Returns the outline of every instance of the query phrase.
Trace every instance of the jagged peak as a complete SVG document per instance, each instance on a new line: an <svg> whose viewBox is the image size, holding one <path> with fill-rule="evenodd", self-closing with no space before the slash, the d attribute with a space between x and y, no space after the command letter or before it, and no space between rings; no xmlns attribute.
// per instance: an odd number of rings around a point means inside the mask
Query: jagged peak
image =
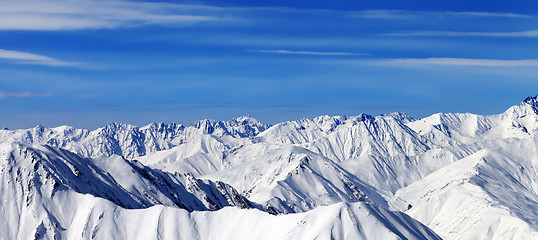
<svg viewBox="0 0 538 240"><path fill-rule="evenodd" d="M331 116L327 115L321 115L312 119L312 120L317 121L324 121L331 120L331 121L335 120L340 121L344 121L348 119L348 117L344 115Z"/></svg>
<svg viewBox="0 0 538 240"><path fill-rule="evenodd" d="M360 122L369 121L373 121L376 119L374 117L365 113L360 114L356 116L335 115L337 116L322 115L312 118L313 119L303 118L298 120L282 122L273 126L278 129L281 128L293 127L298 130L315 129L320 129L323 131L329 132L335 130L336 127L350 123L354 124Z"/></svg>
<svg viewBox="0 0 538 240"><path fill-rule="evenodd" d="M245 115L247 116L242 116L234 118L228 121L227 123L230 124L236 123L242 125L246 125L255 126L259 128L261 127L260 131L262 131L271 126L272 125L264 123L249 115Z"/></svg>
<svg viewBox="0 0 538 240"><path fill-rule="evenodd" d="M163 122L154 122L139 128L141 130L156 130L158 131L164 129L177 129L182 130L186 127L183 125L178 123L174 123L174 122L168 124Z"/></svg>
<svg viewBox="0 0 538 240"><path fill-rule="evenodd" d="M319 124L328 123L328 122L332 123L336 123L339 125L344 123L349 120L363 121L366 120L372 120L375 118L374 117L370 115L365 113L362 113L356 116L337 115L333 116L327 115L322 115L312 118L313 119L303 118L298 120L292 121L282 122L285 123L295 123L299 124L303 123L314 122Z"/></svg>
<svg viewBox="0 0 538 240"><path fill-rule="evenodd" d="M189 126L191 127L202 130L204 134L212 134L215 130L217 128L223 128L224 122L211 119L205 119L196 121L192 124Z"/></svg>
<svg viewBox="0 0 538 240"><path fill-rule="evenodd" d="M528 115L538 115L538 95L533 97L531 96L527 97L526 99L516 105L515 105L511 107L503 113L503 115L508 116L510 116L518 118L520 117L524 117Z"/></svg>
<svg viewBox="0 0 538 240"><path fill-rule="evenodd" d="M534 112L538 114L538 95L537 95L533 97L530 96L526 98L523 102L524 103L528 104L533 107Z"/></svg>
<svg viewBox="0 0 538 240"><path fill-rule="evenodd" d="M538 95L537 95L533 97L531 96L527 97L523 102L529 103L536 104L538 103Z"/></svg>
<svg viewBox="0 0 538 240"><path fill-rule="evenodd" d="M416 119L405 113L401 112L395 112L391 113L383 114L379 115L379 117L390 117L397 120L402 121L404 124L407 123L415 121Z"/></svg>
<svg viewBox="0 0 538 240"><path fill-rule="evenodd" d="M375 120L375 117L371 115L364 113L362 113L356 116L357 121Z"/></svg>
<svg viewBox="0 0 538 240"><path fill-rule="evenodd" d="M129 132L130 131L137 131L140 129L137 126L123 123L113 122L109 124L94 131L92 132L103 132L110 135L115 135L125 131Z"/></svg>
<svg viewBox="0 0 538 240"><path fill-rule="evenodd" d="M121 128L136 127L136 126L124 123L114 122L111 123L103 127L107 128L111 128L113 129L117 128Z"/></svg>
<svg viewBox="0 0 538 240"><path fill-rule="evenodd" d="M241 116L234 118L233 118L227 122L231 122L248 123L262 123L253 117L249 115L243 115L245 116Z"/></svg>
<svg viewBox="0 0 538 240"><path fill-rule="evenodd" d="M71 131L75 129L74 127L66 125L60 125L62 126L55 127L50 130L52 130L56 132L62 132Z"/></svg>
<svg viewBox="0 0 538 240"><path fill-rule="evenodd" d="M249 115L245 115L245 116L236 117L231 119L231 120L226 121L222 121L211 119L204 119L195 121L191 126L199 126L205 124L209 124L213 125L220 124L230 124L251 125L268 125L261 122Z"/></svg>
<svg viewBox="0 0 538 240"><path fill-rule="evenodd" d="M190 125L191 127L200 128L201 126L210 125L214 125L219 123L223 121L220 121L212 119L202 119L194 122Z"/></svg>
<svg viewBox="0 0 538 240"><path fill-rule="evenodd" d="M249 116L243 116L235 118L228 121L219 121L211 119L207 119L199 120L189 126L201 130L206 134L211 134L215 133L215 131L220 129L222 132L217 132L217 134L226 134L231 135L237 137L252 137L265 130L270 127L270 125L262 123L254 118Z"/></svg>

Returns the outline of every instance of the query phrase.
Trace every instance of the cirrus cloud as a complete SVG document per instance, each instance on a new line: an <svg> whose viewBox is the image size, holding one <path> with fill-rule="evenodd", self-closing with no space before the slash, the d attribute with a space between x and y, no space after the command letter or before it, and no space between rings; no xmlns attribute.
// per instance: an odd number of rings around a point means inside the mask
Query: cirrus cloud
<svg viewBox="0 0 538 240"><path fill-rule="evenodd" d="M399 32L383 34L381 35L388 36L408 36L412 37L415 36L419 37L423 36L428 37L484 37L538 37L538 30L528 30L530 31L507 32L469 32L447 31L417 31Z"/></svg>
<svg viewBox="0 0 538 240"><path fill-rule="evenodd" d="M418 64L439 65L462 66L466 66L499 67L527 67L531 66L534 67L538 67L538 59L509 60L497 59L482 59L460 58L403 58L399 59L391 59L383 61L387 63L398 64L412 64L416 65Z"/></svg>
<svg viewBox="0 0 538 240"><path fill-rule="evenodd" d="M493 18L533 18L529 15L515 13L495 12L475 12L463 11L459 12L447 11L419 11L397 10L390 10L382 9L380 10L370 10L349 12L349 16L358 18L375 19L406 19L429 18L445 18L449 17L453 18L458 17L468 17Z"/></svg>
<svg viewBox="0 0 538 240"><path fill-rule="evenodd" d="M81 0L77 1L63 0L53 1L22 0L20 1L0 1L0 30L72 30L112 28L153 24L184 24L216 20L220 17L206 15L207 11L214 11L214 9L202 6L165 3L138 2L118 1L99 1Z"/></svg>
<svg viewBox="0 0 538 240"><path fill-rule="evenodd" d="M376 10L346 11L323 9L310 9L283 7L226 7L198 4L185 4L169 2L153 2L117 0L106 1L102 0L15 0L11 1L0 1L0 31L16 30L50 31L96 29L108 29L149 25L190 25L195 23L210 22L219 22L242 19L242 13L263 12L273 12L299 14L332 14L355 18L372 19L391 19L395 20L425 18L458 18L462 17L485 18L532 18L533 16L518 13L498 12L451 12L395 10L380 9Z"/></svg>
<svg viewBox="0 0 538 240"><path fill-rule="evenodd" d="M66 62L55 59L47 56L41 55L25 52L9 50L0 49L0 60L4 60L9 63L20 64L41 65L56 66L64 66L77 65L77 63Z"/></svg>
<svg viewBox="0 0 538 240"><path fill-rule="evenodd" d="M342 52L331 52L311 51L300 51L288 50L284 50L280 49L282 50L248 50L251 52L268 53L283 54L304 55L310 55L331 56L341 56L360 55L367 55L363 53Z"/></svg>

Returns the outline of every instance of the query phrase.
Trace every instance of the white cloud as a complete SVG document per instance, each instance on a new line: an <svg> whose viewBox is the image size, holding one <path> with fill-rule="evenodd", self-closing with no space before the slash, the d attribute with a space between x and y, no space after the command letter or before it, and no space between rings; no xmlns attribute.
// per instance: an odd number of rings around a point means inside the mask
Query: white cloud
<svg viewBox="0 0 538 240"><path fill-rule="evenodd" d="M532 16L528 15L513 13L507 13L487 12L442 12L441 15L458 16L480 17L494 17L515 18L532 18Z"/></svg>
<svg viewBox="0 0 538 240"><path fill-rule="evenodd" d="M53 96L54 94L53 92L49 91L50 92L45 92L37 93L29 91L14 92L10 92L0 91L0 99L2 99L12 97L28 98L33 97L40 97Z"/></svg>
<svg viewBox="0 0 538 240"><path fill-rule="evenodd" d="M302 51L282 50L249 50L252 52L269 53L284 54L305 55L315 55L336 56L357 55L366 55L361 53L341 52L328 52L308 51Z"/></svg>
<svg viewBox="0 0 538 240"><path fill-rule="evenodd" d="M370 10L366 11L360 11L354 12L350 15L353 17L363 18L376 19L406 19L415 18L423 15L424 14L420 14L420 15L415 12L406 11L400 10Z"/></svg>
<svg viewBox="0 0 538 240"><path fill-rule="evenodd" d="M403 19L433 17L441 18L452 17L480 17L513 18L533 18L533 16L529 15L515 13L495 12L474 12L464 11L460 12L450 11L413 11L405 10L383 9L372 10L354 11L344 11L324 9L304 9L284 7L252 7L248 8L225 8L229 10L250 10L267 11L284 12L304 14L325 14L329 13L338 14L344 14L348 16L360 18L383 19Z"/></svg>
<svg viewBox="0 0 538 240"><path fill-rule="evenodd" d="M400 32L384 34L382 35L391 36L429 36L452 37L457 37L464 36L462 37L468 36L475 37L538 37L538 30L530 30L532 31L509 32L467 32L445 31L422 31Z"/></svg>
<svg viewBox="0 0 538 240"><path fill-rule="evenodd" d="M446 12L424 11L417 11L395 10L368 10L366 11L359 11L351 12L351 16L360 18L381 19L403 19L426 18L435 18L458 17L485 17L508 18L532 18L532 16L528 15L513 13L484 12Z"/></svg>
<svg viewBox="0 0 538 240"><path fill-rule="evenodd" d="M0 1L0 30L67 30L113 28L127 26L132 26L152 24L176 24L181 23L185 24L206 21L213 21L219 19L219 17L204 15L208 10L215 11L209 7L193 5L187 5L164 3L153 3L118 1L99 1L81 0L77 1L67 0L40 0L23 0L19 1Z"/></svg>
<svg viewBox="0 0 538 240"><path fill-rule="evenodd" d="M538 59L511 60L491 59L482 59L460 58L403 58L399 59L394 59L384 60L383 62L394 64L405 64L420 65L424 64L431 65L439 65L462 66L472 66L495 67L513 67L538 66Z"/></svg>
<svg viewBox="0 0 538 240"><path fill-rule="evenodd" d="M205 5L171 3L167 2L150 2L118 0L4 0L0 4L0 30L40 30L44 31L57 30L72 30L128 27L153 24L174 24L187 25L195 23L235 20L240 19L237 15L245 12L268 11L303 14L318 14L323 13L362 18L379 19L401 19L435 17L441 18L448 17L493 17L516 18L529 18L533 16L513 13L477 12L439 12L392 10L341 11L322 9L305 9L281 7L224 7Z"/></svg>
<svg viewBox="0 0 538 240"><path fill-rule="evenodd" d="M57 66L63 66L76 65L76 63L65 62L46 56L25 52L16 51L10 50L6 50L0 49L0 60L6 60L10 63L21 64L42 65Z"/></svg>

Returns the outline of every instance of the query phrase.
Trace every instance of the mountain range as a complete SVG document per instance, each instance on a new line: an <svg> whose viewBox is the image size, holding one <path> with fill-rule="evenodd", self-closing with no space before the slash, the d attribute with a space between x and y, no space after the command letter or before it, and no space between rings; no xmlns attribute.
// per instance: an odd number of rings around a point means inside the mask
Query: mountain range
<svg viewBox="0 0 538 240"><path fill-rule="evenodd" d="M361 114L357 116L323 116L269 125L247 116L225 121L201 120L190 125L155 123L140 127L126 124L114 123L92 131L65 126L50 128L39 126L30 129L0 130L0 152L2 156L0 191L3 195L0 211L5 219L0 225L0 239L196 239L506 239L538 239L538 96L529 97L498 115L479 115L467 113L439 113L420 119L415 119L403 113L393 113L376 116Z"/></svg>

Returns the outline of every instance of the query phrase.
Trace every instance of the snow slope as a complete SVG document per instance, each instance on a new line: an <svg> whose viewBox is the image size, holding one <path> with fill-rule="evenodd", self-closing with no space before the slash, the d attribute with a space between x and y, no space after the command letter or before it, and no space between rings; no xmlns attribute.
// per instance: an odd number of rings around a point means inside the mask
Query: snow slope
<svg viewBox="0 0 538 240"><path fill-rule="evenodd" d="M242 117L226 121L201 120L187 127L176 124L152 124L142 127L120 124L112 124L94 131L76 129L65 126L49 129L41 127L24 130L0 130L0 150L4 151L2 170L2 192L6 192L1 208L9 219L2 228L26 234L37 229L50 229L63 234L73 230L56 228L58 216L73 219L83 207L78 202L94 202L99 214L77 220L93 229L76 225L73 235L126 236L134 232L125 222L142 223L129 218L143 213L155 218L146 220L157 227L151 230L140 230L136 236L171 234L188 234L184 237L212 238L219 230L224 237L238 232L294 239L293 231L312 237L343 237L345 233L355 237L373 236L377 237L404 236L389 226L405 229L414 237L419 236L414 219L400 213L387 210L402 211L417 219L446 239L538 239L538 96L530 97L499 114L485 116L468 113L440 113L421 119L414 119L402 113L373 116L362 114L353 117L341 116L323 116L286 122L268 126L250 117ZM222 212L227 212L231 219L252 218L248 229L225 230L215 226L226 221ZM65 216L53 203L58 195L76 206ZM158 219L163 214L184 223L178 228ZM246 210L227 208L214 212L189 212L179 209L215 211L227 206L256 209ZM363 231L364 221L376 221L380 224ZM367 235L375 230L391 232L396 235ZM262 230L255 223L273 226L276 230ZM62 226L71 226L71 222L62 218ZM106 227L98 222L108 218ZM286 213L272 217L266 213ZM278 221L290 222L279 226Z"/></svg>
<svg viewBox="0 0 538 240"><path fill-rule="evenodd" d="M244 212L241 208L253 207L252 203L239 195L232 187L221 182L201 181L189 174L173 175L146 167L135 161L131 162L119 156L96 159L84 158L68 151L46 146L31 147L16 143L0 145L2 161L0 190L3 194L0 209L3 217L0 223L0 239L217 239L293 239L336 238L369 239L375 238L392 239L440 239L433 231L401 212L392 212L368 203L339 204L317 209L307 213L275 216L256 209ZM188 212L194 210L218 210L213 212ZM225 206L239 206L231 208L221 208Z"/></svg>
<svg viewBox="0 0 538 240"><path fill-rule="evenodd" d="M190 174L171 174L146 167L139 163L128 161L119 156L100 159L90 159L81 157L68 151L47 146L31 147L15 143L0 145L0 153L2 157L2 163L0 171L2 179L1 192L5 194L1 208L6 212L11 212L10 216L17 219L17 209L24 205L28 206L32 202L39 202L43 199L53 197L58 191L67 190L83 194L88 194L108 200L124 208L144 208L156 205L174 206L191 211L196 210L215 210L226 206L253 207L252 203L238 194L236 190L227 184L205 180L198 180Z"/></svg>
<svg viewBox="0 0 538 240"><path fill-rule="evenodd" d="M185 144L169 150L148 155L138 159L142 163L154 167L173 172L194 172L195 176L228 183L234 186L241 194L273 211L282 213L299 212L309 210L319 206L340 202L370 201L388 208L386 200L379 195L378 191L351 174L329 159L299 146L261 142L229 149L210 137L207 141L203 141L203 153L190 156L185 150L199 151L198 145ZM213 151L207 151L208 146L212 146ZM182 159L183 155L188 157Z"/></svg>
<svg viewBox="0 0 538 240"><path fill-rule="evenodd" d="M307 211L316 207L339 202L349 202L366 201L388 207L384 200L375 189L365 184L329 159L300 147L287 145L267 143L258 143L235 150L226 156L226 160L230 163L231 167L213 174L201 176L205 178L226 182L236 187L239 192L253 201L264 205L282 213Z"/></svg>
<svg viewBox="0 0 538 240"><path fill-rule="evenodd" d="M395 195L406 203L401 207L413 206L405 212L429 226L446 239L538 239L538 136L530 139L518 140L513 139L509 142L505 142L497 149L492 150L488 149L482 150L445 167L435 172L423 179L397 191Z"/></svg>
<svg viewBox="0 0 538 240"><path fill-rule="evenodd" d="M24 223L18 226L7 226L9 231L0 231L0 237L4 239L167 239L332 239L440 239L436 234L421 224L402 213L392 212L370 205L362 203L347 204L342 203L316 209L306 213L275 216L255 209L226 208L212 212L189 212L181 209L159 205L144 209L128 210L103 199L68 191L59 191L56 195L43 205L21 213ZM7 230L3 225L2 230Z"/></svg>

